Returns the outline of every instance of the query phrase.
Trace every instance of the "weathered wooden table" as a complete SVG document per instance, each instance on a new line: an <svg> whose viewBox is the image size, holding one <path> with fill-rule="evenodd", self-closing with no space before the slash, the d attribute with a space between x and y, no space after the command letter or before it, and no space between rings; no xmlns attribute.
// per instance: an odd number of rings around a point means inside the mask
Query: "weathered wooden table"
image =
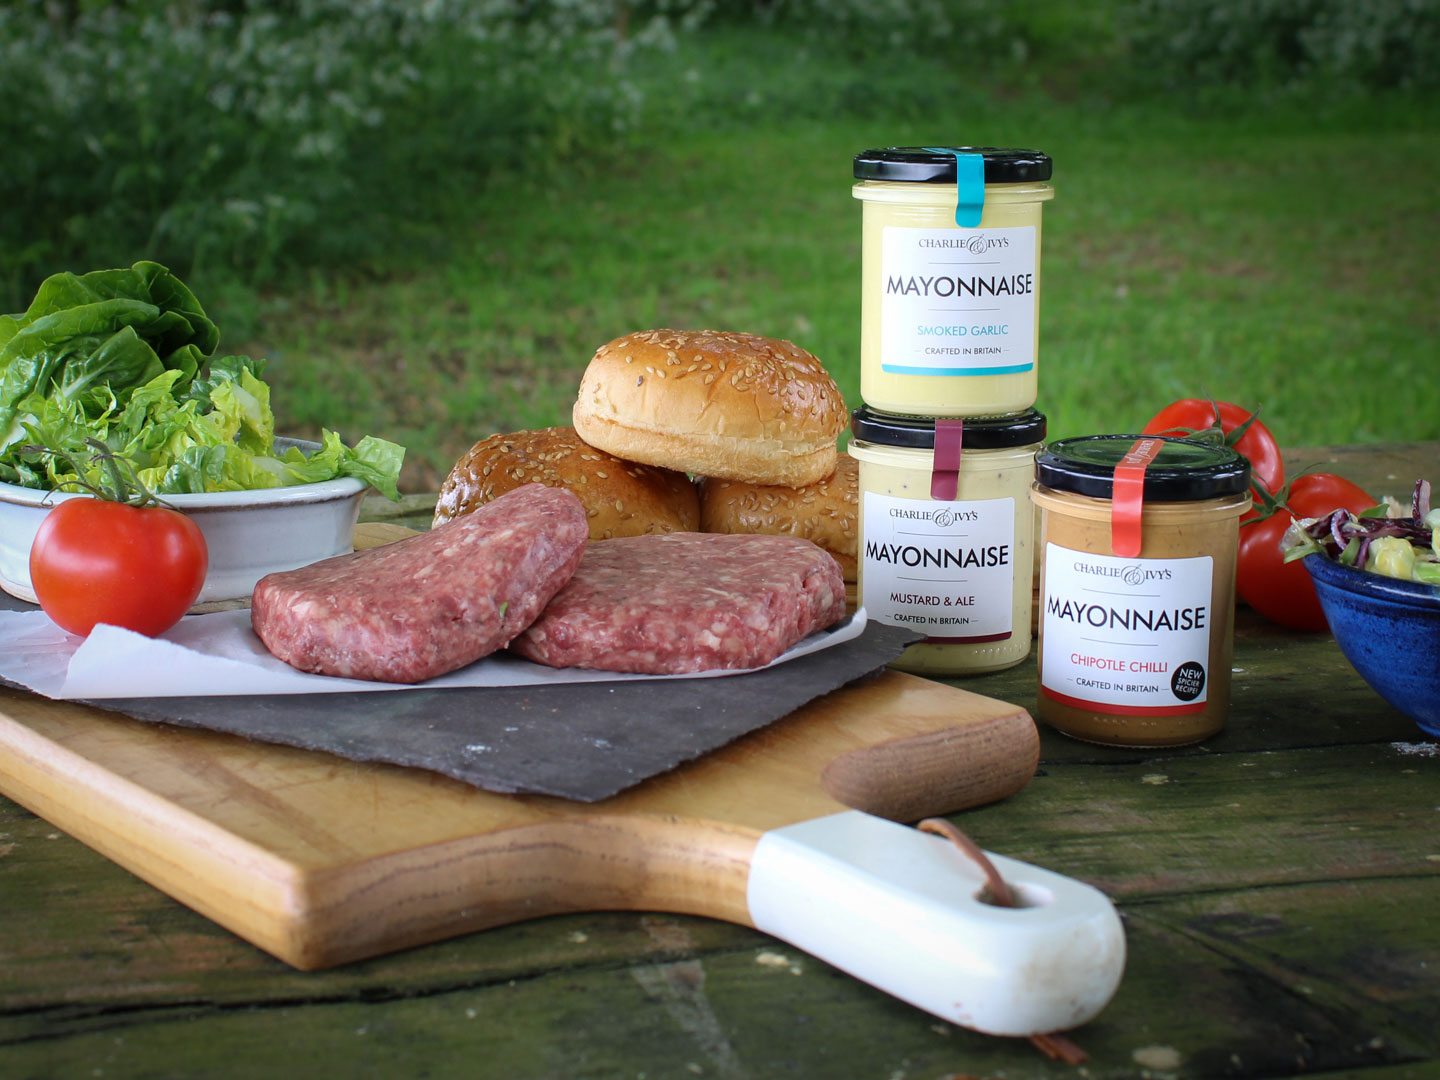
<svg viewBox="0 0 1440 1080"><path fill-rule="evenodd" d="M1240 613L1231 726L1201 747L1145 753L1091 747L1045 731L1039 773L1018 796L953 817L981 845L1098 885L1116 901L1128 927L1129 967L1116 999L1098 1019L1071 1034L1091 1058L1078 1068L1047 1060L1025 1041L990 1038L942 1023L759 933L712 920L635 912L562 916L513 925L321 973L297 973L158 892L13 803L0 798L0 1077L478 1076L512 1078L798 1077L933 1080L949 1077L1269 1077L1318 1074L1391 1080L1440 1076L1440 745L1383 703L1347 665L1329 636L1289 633ZM1440 443L1293 451L1288 460L1337 470L1377 493L1403 494L1418 475L1437 477ZM1027 705L1035 698L1034 661L1008 672L964 682L967 689ZM423 516L422 499L401 509Z"/></svg>

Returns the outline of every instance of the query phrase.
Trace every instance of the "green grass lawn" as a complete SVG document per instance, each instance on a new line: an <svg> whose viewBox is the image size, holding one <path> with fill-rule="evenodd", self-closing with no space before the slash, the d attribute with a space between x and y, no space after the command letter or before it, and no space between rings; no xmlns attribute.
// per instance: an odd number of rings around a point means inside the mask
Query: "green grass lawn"
<svg viewBox="0 0 1440 1080"><path fill-rule="evenodd" d="M922 102L869 102L838 114L819 99L800 110L755 95L685 118L688 90L669 99L670 114L601 155L494 176L454 211L443 258L403 254L378 278L320 276L273 293L238 321L250 329L225 347L267 356L281 431L302 435L328 425L350 438L377 433L407 444L406 490L433 489L463 450L490 433L566 422L583 367L597 346L625 332L660 326L736 329L789 338L816 353L831 369L852 407L859 404L860 205L851 197L851 157L867 146L945 142L1039 147L1054 156L1056 200L1046 205L1039 407L1049 415L1052 436L1135 429L1174 396L1211 396L1257 406L1286 445L1440 438L1440 306L1429 259L1440 221L1431 187L1440 164L1435 108L1409 101L1352 103L1327 110L1275 105L1218 117L1171 103L1112 105L1069 91L965 85L954 72ZM704 58L677 57L675 87Z"/></svg>

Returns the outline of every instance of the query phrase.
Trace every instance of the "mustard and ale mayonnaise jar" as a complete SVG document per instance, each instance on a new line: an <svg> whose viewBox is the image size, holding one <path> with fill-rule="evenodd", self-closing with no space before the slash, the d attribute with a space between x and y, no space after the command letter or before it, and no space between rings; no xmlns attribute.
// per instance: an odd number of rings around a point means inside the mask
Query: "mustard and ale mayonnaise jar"
<svg viewBox="0 0 1440 1080"><path fill-rule="evenodd" d="M926 640L909 645L891 667L930 675L969 675L1009 668L1027 658L1031 644L1033 514L1028 497L1036 454L1045 436L1045 417L1034 409L1007 416L976 418L928 418L883 414L865 406L853 413L848 451L858 462L859 511L858 595L869 619L922 631Z"/></svg>
<svg viewBox="0 0 1440 1080"><path fill-rule="evenodd" d="M862 256L861 398L872 408L890 413L932 416L975 416L1022 411L1036 403L1042 204L1053 197L1051 159L1039 151L982 147L894 147L866 151L854 157L854 196L863 202Z"/></svg>
<svg viewBox="0 0 1440 1080"><path fill-rule="evenodd" d="M1039 718L1064 733L1090 742L1139 747L1182 745L1204 739L1223 728L1228 713L1234 621L1234 591L1239 519L1250 506L1250 463L1231 449L1189 440L1129 435L1102 435L1056 441L1037 457L1032 498L1040 511Z"/></svg>

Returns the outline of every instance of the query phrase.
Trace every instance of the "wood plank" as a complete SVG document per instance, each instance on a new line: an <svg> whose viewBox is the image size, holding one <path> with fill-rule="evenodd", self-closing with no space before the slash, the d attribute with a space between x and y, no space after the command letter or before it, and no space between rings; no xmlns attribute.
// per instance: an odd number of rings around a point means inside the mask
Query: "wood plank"
<svg viewBox="0 0 1440 1080"><path fill-rule="evenodd" d="M427 530L431 525L437 494L433 492L404 494L399 501L392 501L372 492L362 499L360 521L392 524L420 531Z"/></svg>
<svg viewBox="0 0 1440 1080"><path fill-rule="evenodd" d="M83 1012L58 1008L12 1019L0 1039L6 1062L21 1075L174 1074L234 1076L299 1075L490 1075L510 1078L648 1076L942 1076L948 1074L1019 1077L1074 1075L1047 1062L1023 1041L994 1039L937 1022L790 948L752 933L718 948L703 938L705 920L626 914L625 931L650 939L650 953L621 966L595 960L508 979L486 970L420 991L387 982L379 970L365 984L237 1005L196 986L187 997ZM1132 968L1110 1010L1072 1036L1090 1055L1083 1077L1277 1076L1363 1066L1399 1068L1435 1058L1440 1027L1433 965L1440 952L1440 923L1395 924L1388 912L1425 903L1433 893L1429 882L1371 882L1360 886L1302 885L1251 893L1216 894L1144 905L1128 914ZM578 937L576 916L541 923L553 937Z"/></svg>
<svg viewBox="0 0 1440 1080"><path fill-rule="evenodd" d="M1283 450L1282 455L1288 476L1304 471L1335 473L1353 481L1377 498L1389 495L1408 500L1416 480L1423 479L1440 482L1440 442L1409 442L1405 443L1371 443L1336 446L1295 447Z"/></svg>
<svg viewBox="0 0 1440 1080"><path fill-rule="evenodd" d="M1385 744L1173 757L1139 764L1046 763L1023 795L997 807L981 807L957 817L981 845L1092 882L1123 903L1180 895L1310 882L1416 878L1440 883L1440 757L1419 757Z"/></svg>

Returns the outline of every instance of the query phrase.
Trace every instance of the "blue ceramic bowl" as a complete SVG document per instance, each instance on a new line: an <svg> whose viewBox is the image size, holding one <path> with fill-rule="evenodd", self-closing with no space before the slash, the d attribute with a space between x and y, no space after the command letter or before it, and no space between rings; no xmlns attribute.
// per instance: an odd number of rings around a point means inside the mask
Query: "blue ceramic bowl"
<svg viewBox="0 0 1440 1080"><path fill-rule="evenodd" d="M1304 558L1329 625L1343 654L1372 688L1429 734L1440 738L1440 588L1342 566L1318 554Z"/></svg>

